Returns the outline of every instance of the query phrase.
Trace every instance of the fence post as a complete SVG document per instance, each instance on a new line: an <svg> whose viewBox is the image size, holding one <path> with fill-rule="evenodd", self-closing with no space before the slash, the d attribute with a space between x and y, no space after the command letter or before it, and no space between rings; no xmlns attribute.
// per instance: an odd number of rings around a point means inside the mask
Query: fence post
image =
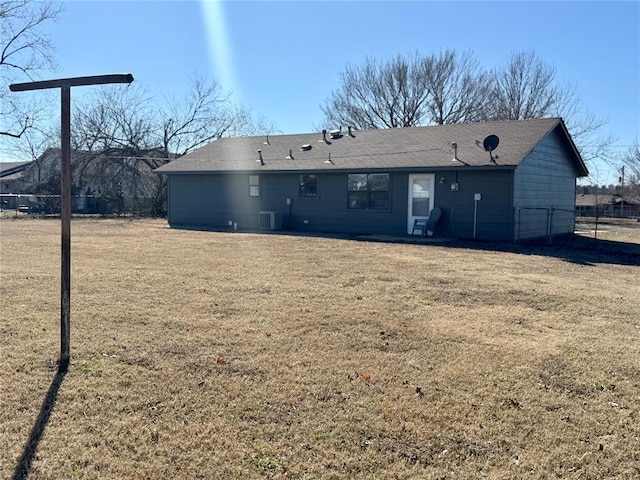
<svg viewBox="0 0 640 480"><path fill-rule="evenodd" d="M553 212L554 208L550 206L547 210L547 244L552 244L553 230Z"/></svg>

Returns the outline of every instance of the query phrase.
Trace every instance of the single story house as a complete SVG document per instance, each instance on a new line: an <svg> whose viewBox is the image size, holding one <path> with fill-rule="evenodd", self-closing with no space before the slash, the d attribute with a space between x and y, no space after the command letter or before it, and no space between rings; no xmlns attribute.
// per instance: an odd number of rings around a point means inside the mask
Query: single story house
<svg viewBox="0 0 640 480"><path fill-rule="evenodd" d="M158 177L152 173L154 168L163 165L169 161L161 149L139 150L122 147L96 151L71 149L72 203L72 212L77 213L119 213L127 211L156 213L155 205L164 203L164 186ZM23 194L18 201L19 206L27 207L31 211L50 213L58 212L60 207L60 177L62 153L60 148L47 148L36 160L22 164L19 181L15 180L17 173L4 178L5 171L4 164L0 163L0 187L4 189L2 193L8 189L3 182L5 178L13 179L11 194ZM6 195L4 198L7 203L13 202L15 209L16 195Z"/></svg>
<svg viewBox="0 0 640 480"><path fill-rule="evenodd" d="M619 194L580 194L576 196L576 212L578 216L593 217L597 216L604 217L640 217L640 200L637 196L631 195L624 197Z"/></svg>
<svg viewBox="0 0 640 480"><path fill-rule="evenodd" d="M294 231L405 236L414 234L415 221L427 219L435 207L442 214L434 229L435 236L486 240L513 241L573 232L577 177L589 175L587 169L561 118L542 119L357 131L350 127L310 134L221 138L154 171L168 177L168 223L173 227L244 230L289 229Z"/></svg>

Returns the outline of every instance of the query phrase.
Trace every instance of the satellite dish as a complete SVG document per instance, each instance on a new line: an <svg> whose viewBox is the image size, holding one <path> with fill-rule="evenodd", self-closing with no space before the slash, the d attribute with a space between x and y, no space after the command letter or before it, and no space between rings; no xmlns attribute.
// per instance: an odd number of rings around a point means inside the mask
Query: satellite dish
<svg viewBox="0 0 640 480"><path fill-rule="evenodd" d="M484 139L483 144L485 151L491 152L496 149L499 143L499 139L498 136L494 135L489 135Z"/></svg>
<svg viewBox="0 0 640 480"><path fill-rule="evenodd" d="M499 139L497 135L490 135L485 138L483 142L483 146L485 150L486 151L490 153L490 158L491 162L495 162L495 159L498 156L494 157L492 153L497 147L499 143Z"/></svg>

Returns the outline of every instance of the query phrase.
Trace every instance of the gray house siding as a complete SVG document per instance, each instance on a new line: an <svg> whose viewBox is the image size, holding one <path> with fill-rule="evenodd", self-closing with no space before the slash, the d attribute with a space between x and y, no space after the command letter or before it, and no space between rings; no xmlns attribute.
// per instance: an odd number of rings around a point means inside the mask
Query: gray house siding
<svg viewBox="0 0 640 480"><path fill-rule="evenodd" d="M442 218L436 229L436 235L441 236L468 239L473 238L475 205L474 194L478 193L482 196L477 205L476 226L476 239L496 241L513 241L513 199L512 186L513 170L509 169L486 171L466 171L462 169L457 171L441 171L436 173L436 179L435 206L442 209ZM451 191L451 183L458 183L458 191ZM444 176L444 183L440 182Z"/></svg>
<svg viewBox="0 0 640 480"><path fill-rule="evenodd" d="M229 223L235 224L239 230L259 230L259 212L274 211L282 228L296 231L368 234L406 235L407 229L409 173L419 173L413 170L390 172L390 208L386 210L348 209L347 172L318 172L318 197L301 197L299 193L299 173L257 173L260 177L260 195L254 198L249 195L249 173L205 174L182 174L169 176L169 223L173 226L197 226L218 229L230 229ZM442 217L434 232L438 236L474 238L474 193L480 193L483 197L478 203L475 238L482 240L512 240L513 225L512 170L494 170L490 172L453 170L435 172L434 205L442 209ZM451 182L458 182L458 191L451 191ZM286 204L289 197L291 205Z"/></svg>
<svg viewBox="0 0 640 480"><path fill-rule="evenodd" d="M320 173L319 195L317 199L309 198L294 198L294 203L292 207L292 229L302 231L314 231L344 233L382 233L400 235L406 232L407 198L406 174L399 172L378 172L389 173L390 179L389 195L390 201L390 207L386 210L352 209L348 208L347 172ZM292 181L297 185L297 176Z"/></svg>
<svg viewBox="0 0 640 480"><path fill-rule="evenodd" d="M229 229L229 222L237 225L239 230L257 230L259 226L259 212L272 211L280 218L282 227L302 231L345 233L383 233L400 235L406 233L407 199L407 174L390 173L390 209L384 210L349 209L347 203L347 172L318 173L318 197L301 197L299 193L299 173L271 173L261 174L257 172L260 178L260 195L256 197L249 196L249 173L215 174L185 174L169 176L169 211L168 220L171 226L200 226L221 229ZM287 198L292 199L292 204L287 206Z"/></svg>
<svg viewBox="0 0 640 480"><path fill-rule="evenodd" d="M526 156L516 170L514 179L515 233L516 240L521 240L544 237L549 234L549 225L553 228L552 235L572 233L574 228L574 216L577 169L567 160L568 156L567 147L555 129L539 143L530 154Z"/></svg>

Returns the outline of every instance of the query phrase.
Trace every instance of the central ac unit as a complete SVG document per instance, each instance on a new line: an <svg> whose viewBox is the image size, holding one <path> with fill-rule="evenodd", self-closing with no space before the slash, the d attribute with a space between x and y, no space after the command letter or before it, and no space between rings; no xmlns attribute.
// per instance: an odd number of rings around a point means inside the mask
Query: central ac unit
<svg viewBox="0 0 640 480"><path fill-rule="evenodd" d="M276 212L270 211L260 211L259 214L259 229L264 230L273 230L278 229Z"/></svg>

